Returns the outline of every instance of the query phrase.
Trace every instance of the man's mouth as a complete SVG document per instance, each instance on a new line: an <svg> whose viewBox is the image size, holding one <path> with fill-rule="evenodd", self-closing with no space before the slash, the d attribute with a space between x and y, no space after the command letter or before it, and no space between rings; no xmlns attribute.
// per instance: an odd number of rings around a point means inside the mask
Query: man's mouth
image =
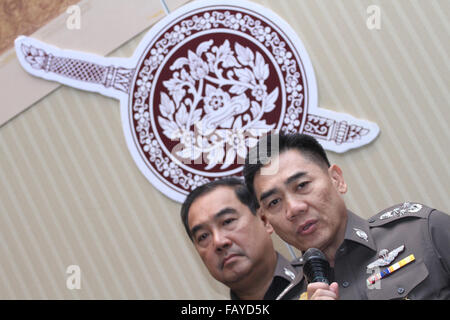
<svg viewBox="0 0 450 320"><path fill-rule="evenodd" d="M229 263L233 262L236 258L240 256L239 254L230 254L228 255L223 259L222 264L222 269Z"/></svg>
<svg viewBox="0 0 450 320"><path fill-rule="evenodd" d="M314 232L317 228L317 220L309 220L304 223L300 225L297 229L297 233L303 236L306 235L308 235Z"/></svg>

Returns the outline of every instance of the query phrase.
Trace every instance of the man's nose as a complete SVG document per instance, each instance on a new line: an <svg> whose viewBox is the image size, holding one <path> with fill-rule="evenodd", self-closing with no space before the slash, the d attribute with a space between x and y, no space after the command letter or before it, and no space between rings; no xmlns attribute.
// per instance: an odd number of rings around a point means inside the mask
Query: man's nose
<svg viewBox="0 0 450 320"><path fill-rule="evenodd" d="M291 221L298 215L305 213L307 209L307 205L306 202L300 199L292 197L290 197L286 199L287 204L286 207L286 218L290 221Z"/></svg>
<svg viewBox="0 0 450 320"><path fill-rule="evenodd" d="M219 231L215 232L214 232L213 236L215 249L217 252L220 252L230 247L232 243L230 239L227 237L226 233Z"/></svg>

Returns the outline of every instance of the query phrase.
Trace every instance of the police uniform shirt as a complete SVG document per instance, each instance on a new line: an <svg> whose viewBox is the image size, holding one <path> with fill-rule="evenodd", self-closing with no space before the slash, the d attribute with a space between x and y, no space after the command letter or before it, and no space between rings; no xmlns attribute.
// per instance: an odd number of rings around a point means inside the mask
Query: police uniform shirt
<svg viewBox="0 0 450 320"><path fill-rule="evenodd" d="M337 251L335 257L335 266L331 269L331 280L339 283L339 299L356 299L382 300L395 299L450 299L450 216L444 213L417 203L403 203L389 208L366 220L349 211L344 241ZM367 281L369 277L375 277L397 263L403 266L370 284ZM307 284L304 278L293 281L301 283L302 298L306 297L305 293Z"/></svg>
<svg viewBox="0 0 450 320"><path fill-rule="evenodd" d="M302 268L301 265L294 266L285 258L281 254L277 252L277 263L273 277L273 279L269 287L264 296L263 300L275 300L278 295L286 289L295 278L299 276L303 278ZM300 296L301 291L302 287L293 285L286 291L283 296L283 300L287 300L292 299L297 300ZM240 300L238 296L230 289L230 298L233 300Z"/></svg>

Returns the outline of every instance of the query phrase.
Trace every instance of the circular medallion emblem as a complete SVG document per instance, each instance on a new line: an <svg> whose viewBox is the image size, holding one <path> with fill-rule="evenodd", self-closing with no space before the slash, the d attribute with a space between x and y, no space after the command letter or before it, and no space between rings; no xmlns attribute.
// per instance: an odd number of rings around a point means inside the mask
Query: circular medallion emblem
<svg viewBox="0 0 450 320"><path fill-rule="evenodd" d="M167 195L181 202L187 194L198 186L221 177L241 174L243 163L249 149L256 145L258 138L272 130L277 131L301 132L305 123L308 105L315 102L315 81L310 62L298 38L288 25L277 16L263 7L240 1L225 5L210 5L211 1L206 2L200 1L184 7L153 27L153 38L139 60L131 87L128 106L130 126L139 155L154 177L163 185Z"/></svg>
<svg viewBox="0 0 450 320"><path fill-rule="evenodd" d="M179 202L184 201L186 195L200 185L218 178L240 174L249 149L255 146L259 138L269 132L304 133L316 137L325 149L341 153L368 143L378 135L379 129L376 124L347 115L317 107L317 89L312 65L302 43L290 26L274 13L256 4L242 0L228 0L225 6L222 1L207 0L191 2L167 16L148 31L131 58L105 58L84 53L60 49L23 36L16 39L15 45L20 63L31 74L84 90L94 91L120 100L123 129L128 148L136 164L148 180L165 195Z"/></svg>

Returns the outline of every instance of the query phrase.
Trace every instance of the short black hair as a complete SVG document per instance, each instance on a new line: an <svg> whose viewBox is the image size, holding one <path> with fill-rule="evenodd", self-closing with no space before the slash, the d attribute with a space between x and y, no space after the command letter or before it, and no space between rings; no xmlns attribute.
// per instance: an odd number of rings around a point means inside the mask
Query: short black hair
<svg viewBox="0 0 450 320"><path fill-rule="evenodd" d="M213 191L218 187L225 186L233 188L238 199L242 203L248 207L253 215L256 215L256 211L257 205L254 200L254 198L249 191L246 186L243 180L239 178L235 177L228 177L212 181L194 189L187 197L184 202L181 208L181 219L186 231L189 236L191 240L193 240L192 235L189 228L188 221L189 211L191 206L196 199L204 195Z"/></svg>
<svg viewBox="0 0 450 320"><path fill-rule="evenodd" d="M260 139L255 147L250 150L246 157L243 173L247 187L258 205L258 203L254 189L254 177L262 167L268 163L271 157L279 155L285 151L290 150L298 150L305 157L314 162L318 165L324 168L329 168L330 164L326 152L320 144L314 137L304 134L281 134L270 134L265 136Z"/></svg>

